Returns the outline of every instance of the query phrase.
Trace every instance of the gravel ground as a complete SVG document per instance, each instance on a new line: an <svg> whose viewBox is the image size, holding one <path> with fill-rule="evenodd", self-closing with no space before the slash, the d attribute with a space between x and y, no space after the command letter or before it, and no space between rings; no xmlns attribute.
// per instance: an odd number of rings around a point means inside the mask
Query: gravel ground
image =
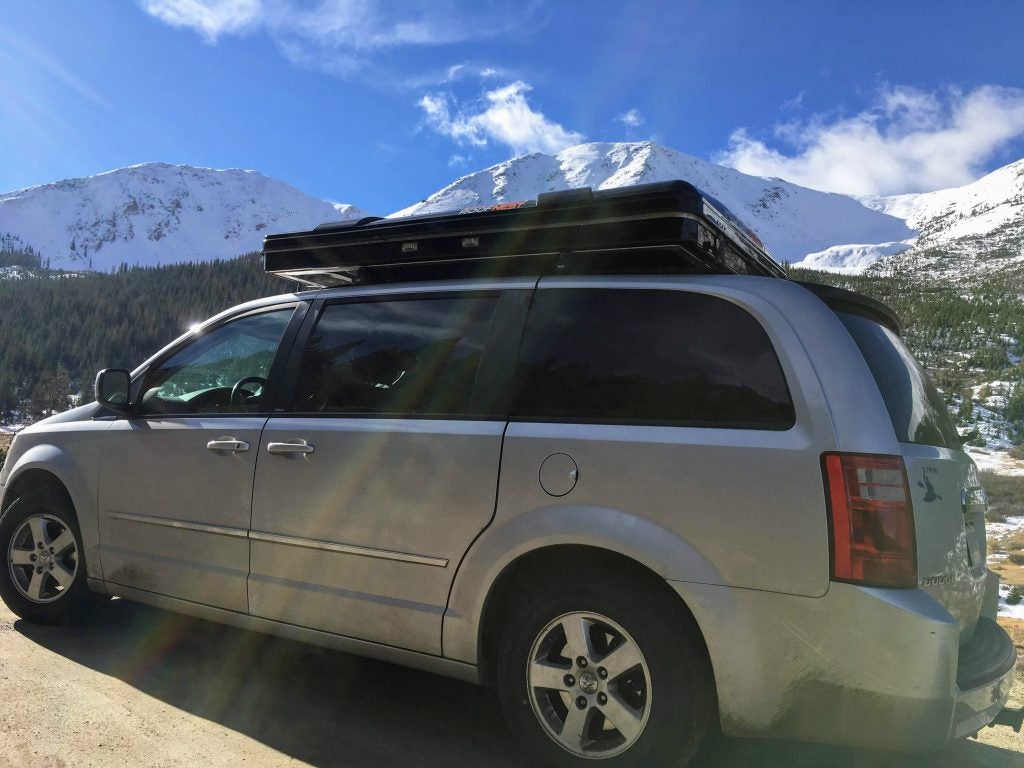
<svg viewBox="0 0 1024 768"><path fill-rule="evenodd" d="M124 601L114 601L97 624L71 629L44 628L19 621L0 604L0 765L15 768L192 768L304 766L357 768L442 767L533 768L507 736L495 698L487 690L423 673L191 619ZM1000 726L931 756L908 756L771 741L723 740L701 763L710 767L828 768L1024 768L1024 737Z"/></svg>

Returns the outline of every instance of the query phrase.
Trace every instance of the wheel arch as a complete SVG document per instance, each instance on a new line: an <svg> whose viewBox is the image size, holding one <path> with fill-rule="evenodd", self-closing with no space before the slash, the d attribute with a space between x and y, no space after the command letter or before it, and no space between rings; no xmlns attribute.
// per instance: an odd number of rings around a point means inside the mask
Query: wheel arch
<svg viewBox="0 0 1024 768"><path fill-rule="evenodd" d="M26 492L40 488L50 488L59 493L68 501L76 517L85 553L86 570L89 578L102 579L96 522L94 486L90 484L72 457L59 447L51 444L36 444L17 457L15 464L10 469L3 497L0 501L0 511L4 510L17 498Z"/></svg>
<svg viewBox="0 0 1024 768"><path fill-rule="evenodd" d="M532 550L508 564L492 585L485 600L478 631L478 665L481 683L488 685L493 681L498 655L502 628L511 615L520 589L536 579L549 578L557 574L602 573L629 580L631 584L660 595L661 599L676 606L692 625L696 636L707 652L706 640L689 606L659 575L645 565L618 552L600 547L570 544L547 546Z"/></svg>
<svg viewBox="0 0 1024 768"><path fill-rule="evenodd" d="M519 579L541 577L549 567L565 564L577 568L608 568L658 589L687 615L704 642L702 629L683 599L665 581L669 579L722 583L716 569L698 550L672 532L651 521L615 509L566 506L538 509L487 529L469 549L456 574L443 624L442 655L477 665L482 680L487 683L493 658L493 640Z"/></svg>

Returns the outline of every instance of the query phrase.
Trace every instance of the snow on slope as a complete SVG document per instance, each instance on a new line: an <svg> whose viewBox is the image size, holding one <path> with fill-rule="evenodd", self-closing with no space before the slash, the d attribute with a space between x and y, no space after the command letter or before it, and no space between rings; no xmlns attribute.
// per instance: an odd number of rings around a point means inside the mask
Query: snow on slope
<svg viewBox="0 0 1024 768"><path fill-rule="evenodd" d="M1024 236L1024 158L1001 168L968 185L928 193L899 195L886 197L858 197L864 205L906 220L908 225L919 231L917 250L938 247L976 253L978 240L984 240L987 249L1003 244L1011 246L1010 260L1024 262L1024 248L1019 244Z"/></svg>
<svg viewBox="0 0 1024 768"><path fill-rule="evenodd" d="M37 250L52 268L110 270L122 264L137 265L229 258L260 249L265 233L304 229L329 221L359 218L367 214L354 206L329 203L307 195L286 184L253 171L210 169L150 162L90 177L66 180L0 195L0 233L11 233Z"/></svg>
<svg viewBox="0 0 1024 768"><path fill-rule="evenodd" d="M905 251L911 247L914 239L903 241L873 244L859 244L835 245L818 252L807 254L803 260L794 264L796 267L847 274L859 274L883 257L894 255Z"/></svg>
<svg viewBox="0 0 1024 768"><path fill-rule="evenodd" d="M422 201L391 215L396 216L423 214L536 197L539 193L586 186L596 190L683 178L722 202L735 214L755 230L778 260L799 261L807 255L841 243L892 243L915 235L902 220L867 208L848 196L815 191L778 179L757 178L676 151L652 142L630 143L588 143L566 149L556 155L534 154L510 160L461 178Z"/></svg>

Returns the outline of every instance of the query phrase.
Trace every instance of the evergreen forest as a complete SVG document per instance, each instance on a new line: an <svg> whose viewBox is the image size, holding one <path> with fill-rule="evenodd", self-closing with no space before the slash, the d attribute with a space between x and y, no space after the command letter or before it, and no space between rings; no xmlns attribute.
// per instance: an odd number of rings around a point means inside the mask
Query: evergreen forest
<svg viewBox="0 0 1024 768"><path fill-rule="evenodd" d="M38 418L47 413L68 408L68 395L80 392L90 400L95 372L106 367L134 368L166 344L184 333L190 326L242 301L292 290L290 283L264 273L258 253L228 261L184 264L147 268L122 268L113 274L48 272L36 263L29 268L23 253L20 262L0 251L0 312L0 419Z"/></svg>
<svg viewBox="0 0 1024 768"><path fill-rule="evenodd" d="M264 273L259 253L228 261L119 269L113 273L67 273L48 270L36 252L0 235L0 422L36 418L68 407L70 395L81 392L89 400L96 371L106 367L133 368L194 324L238 302L291 290L290 283ZM854 276L790 269L792 279L825 283L865 293L893 307L901 318L906 343L933 376L963 428L972 426L972 401L985 401L994 381L1005 396L994 409L1008 420L1011 440L1024 443L1024 294L1021 275L1003 272L973 279L968 283L924 279L908 271L892 270Z"/></svg>

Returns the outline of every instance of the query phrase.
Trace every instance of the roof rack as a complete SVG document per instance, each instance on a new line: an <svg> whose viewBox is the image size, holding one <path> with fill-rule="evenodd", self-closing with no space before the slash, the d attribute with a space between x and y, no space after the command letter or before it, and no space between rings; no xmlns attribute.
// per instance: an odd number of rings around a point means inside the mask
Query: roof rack
<svg viewBox="0 0 1024 768"><path fill-rule="evenodd" d="M389 219L368 217L355 222L322 225L311 231L266 236L263 250L266 271L315 288L349 284L442 278L550 274L737 273L786 278L786 273L755 235L720 203L685 181L672 181L593 192L589 187L542 194L534 201L504 203L439 214Z"/></svg>

